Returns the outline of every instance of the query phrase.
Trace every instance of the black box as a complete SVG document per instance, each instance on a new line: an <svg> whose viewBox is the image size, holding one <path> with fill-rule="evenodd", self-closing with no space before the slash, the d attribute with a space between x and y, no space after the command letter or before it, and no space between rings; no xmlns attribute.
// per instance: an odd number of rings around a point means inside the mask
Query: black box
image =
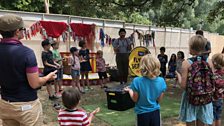
<svg viewBox="0 0 224 126"><path fill-rule="evenodd" d="M134 107L135 105L135 104L130 97L129 93L124 91L123 88L127 86L128 85L119 85L119 86L111 88L107 88L105 91L107 95L107 103L108 109L120 111L123 111Z"/></svg>
<svg viewBox="0 0 224 126"><path fill-rule="evenodd" d="M115 81L119 82L119 77L118 73L119 75L117 68L115 67L111 67L107 69L107 73L109 73L110 77L110 81Z"/></svg>

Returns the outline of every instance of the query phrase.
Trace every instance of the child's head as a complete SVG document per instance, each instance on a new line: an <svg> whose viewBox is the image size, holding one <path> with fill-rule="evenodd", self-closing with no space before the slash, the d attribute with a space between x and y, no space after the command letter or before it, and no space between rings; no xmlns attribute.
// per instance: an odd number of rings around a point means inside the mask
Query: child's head
<svg viewBox="0 0 224 126"><path fill-rule="evenodd" d="M194 35L196 36L191 37L189 41L189 47L191 56L192 55L198 55L202 54L205 50L205 47L207 43L207 41L203 36L199 35Z"/></svg>
<svg viewBox="0 0 224 126"><path fill-rule="evenodd" d="M76 47L72 47L70 48L70 52L72 55L76 54L74 55L78 55L78 49Z"/></svg>
<svg viewBox="0 0 224 126"><path fill-rule="evenodd" d="M184 59L185 58L184 53L183 51L178 51L177 56L178 59Z"/></svg>
<svg viewBox="0 0 224 126"><path fill-rule="evenodd" d="M98 58L102 58L103 56L103 51L99 50L98 50L96 54Z"/></svg>
<svg viewBox="0 0 224 126"><path fill-rule="evenodd" d="M84 48L86 47L86 42L84 40L80 40L82 41L79 41L79 47Z"/></svg>
<svg viewBox="0 0 224 126"><path fill-rule="evenodd" d="M204 32L201 30L197 30L196 33L196 35L199 35L204 36Z"/></svg>
<svg viewBox="0 0 224 126"><path fill-rule="evenodd" d="M172 54L170 58L170 61L176 61L176 54Z"/></svg>
<svg viewBox="0 0 224 126"><path fill-rule="evenodd" d="M142 76L146 76L147 77L152 78L156 77L160 75L160 63L158 59L159 58L157 58L153 56L151 55L153 54L148 54L144 56L143 56L140 62L140 68Z"/></svg>
<svg viewBox="0 0 224 126"><path fill-rule="evenodd" d="M51 45L53 49L59 49L59 42L54 41Z"/></svg>
<svg viewBox="0 0 224 126"><path fill-rule="evenodd" d="M45 51L46 50L50 50L50 47L51 45L48 39L45 39L44 42L43 40L41 44Z"/></svg>
<svg viewBox="0 0 224 126"><path fill-rule="evenodd" d="M81 98L81 96L78 90L74 88L70 88L66 89L64 92L63 90L62 97L62 101L64 106L68 109L74 109L78 105Z"/></svg>
<svg viewBox="0 0 224 126"><path fill-rule="evenodd" d="M223 69L224 67L224 54L220 53L218 53L212 56L212 61L214 65L214 68L217 69Z"/></svg>
<svg viewBox="0 0 224 126"><path fill-rule="evenodd" d="M165 47L161 47L160 49L160 53L163 54L165 53Z"/></svg>

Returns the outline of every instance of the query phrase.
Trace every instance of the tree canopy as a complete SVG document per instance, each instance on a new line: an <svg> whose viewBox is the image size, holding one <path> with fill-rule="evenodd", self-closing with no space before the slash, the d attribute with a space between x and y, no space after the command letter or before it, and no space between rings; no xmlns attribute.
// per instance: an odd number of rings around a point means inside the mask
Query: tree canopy
<svg viewBox="0 0 224 126"><path fill-rule="evenodd" d="M190 28L206 30L212 32L217 32L224 35L223 26L224 28L224 21L222 20L224 17L224 1L214 0L49 0L49 7L50 13L65 14L80 16L102 18L119 20L123 20L129 23L135 23L165 27L175 27ZM0 9L37 12L45 12L45 0L0 0Z"/></svg>

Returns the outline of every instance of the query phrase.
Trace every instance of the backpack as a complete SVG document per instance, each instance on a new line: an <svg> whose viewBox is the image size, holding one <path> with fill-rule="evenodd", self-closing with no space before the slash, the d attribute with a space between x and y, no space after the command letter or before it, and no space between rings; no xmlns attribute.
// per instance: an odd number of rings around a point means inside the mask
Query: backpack
<svg viewBox="0 0 224 126"><path fill-rule="evenodd" d="M203 59L199 56L192 58L188 59L188 60L191 65L191 66L188 71L188 81L186 91L188 97L189 103L196 106L205 105L211 102L212 102L213 95L214 91L214 82L213 73L207 61Z"/></svg>
<svg viewBox="0 0 224 126"><path fill-rule="evenodd" d="M215 100L219 100L217 99L223 98L224 94L224 70L218 70L214 72L215 83L214 87L215 85L215 90L213 98Z"/></svg>

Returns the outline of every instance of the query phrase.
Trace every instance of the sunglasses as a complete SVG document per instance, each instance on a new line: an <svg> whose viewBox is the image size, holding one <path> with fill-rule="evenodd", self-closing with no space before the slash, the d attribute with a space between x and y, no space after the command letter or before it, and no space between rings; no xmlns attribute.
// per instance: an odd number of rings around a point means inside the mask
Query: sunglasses
<svg viewBox="0 0 224 126"><path fill-rule="evenodd" d="M25 32L26 28L20 28L19 31L20 31L24 30Z"/></svg>

